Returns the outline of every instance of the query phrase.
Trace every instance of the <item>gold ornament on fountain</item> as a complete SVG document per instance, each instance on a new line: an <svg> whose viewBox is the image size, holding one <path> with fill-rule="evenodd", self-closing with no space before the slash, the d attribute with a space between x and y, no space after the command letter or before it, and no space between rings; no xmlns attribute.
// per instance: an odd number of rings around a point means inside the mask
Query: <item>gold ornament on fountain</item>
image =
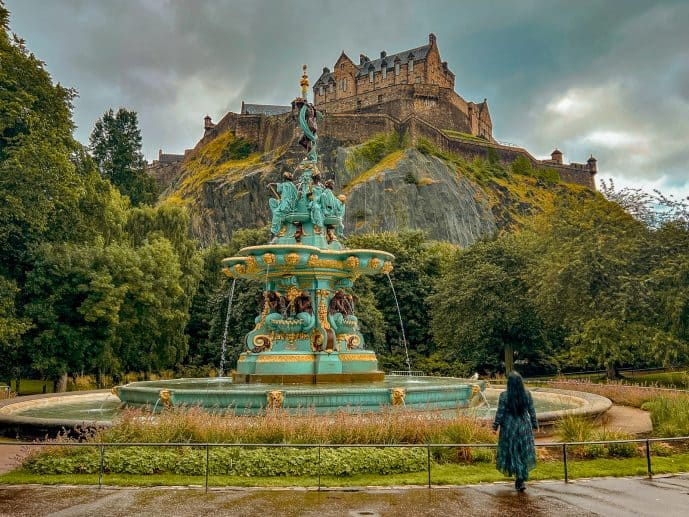
<svg viewBox="0 0 689 517"><path fill-rule="evenodd" d="M393 266L392 262L388 261L385 261L382 268L382 272L386 274L390 273L393 270Z"/></svg>
<svg viewBox="0 0 689 517"><path fill-rule="evenodd" d="M262 257L264 263L268 265L271 265L275 263L276 259L276 258L275 254L269 253L265 253Z"/></svg>
<svg viewBox="0 0 689 517"><path fill-rule="evenodd" d="M394 406L401 406L405 405L406 389L399 387L395 388L390 390L391 397L391 404Z"/></svg>
<svg viewBox="0 0 689 517"><path fill-rule="evenodd" d="M159 391L159 399L162 404L166 407L172 407L173 403L172 402L172 395L171 391L167 389L164 389Z"/></svg>
<svg viewBox="0 0 689 517"><path fill-rule="evenodd" d="M372 269L378 269L381 265L381 260L375 257L373 258L371 258L368 263L368 267Z"/></svg>
<svg viewBox="0 0 689 517"><path fill-rule="evenodd" d="M358 257L352 255L348 257L345 261L345 262L350 269L355 269L359 267L360 263L360 261Z"/></svg>
<svg viewBox="0 0 689 517"><path fill-rule="evenodd" d="M284 256L285 263L291 266L293 266L297 265L300 259L300 255L294 252L292 252Z"/></svg>
<svg viewBox="0 0 689 517"><path fill-rule="evenodd" d="M279 409L283 407L284 397L284 392L279 390L275 390L267 392L267 402L268 408L273 409Z"/></svg>

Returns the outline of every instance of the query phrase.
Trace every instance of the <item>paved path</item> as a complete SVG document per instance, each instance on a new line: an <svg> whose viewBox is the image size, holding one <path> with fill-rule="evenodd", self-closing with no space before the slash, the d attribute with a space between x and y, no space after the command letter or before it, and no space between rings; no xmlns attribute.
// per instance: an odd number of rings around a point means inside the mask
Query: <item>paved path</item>
<svg viewBox="0 0 689 517"><path fill-rule="evenodd" d="M212 490L206 494L202 489L136 488L58 487L25 485L0 487L0 516L82 516L105 515L109 517L136 515L163 514L167 517L197 515L227 515L248 516L259 515L320 517L341 516L430 516L445 515L516 516L579 516L583 515L622 516L687 516L689 506L689 474L674 476L659 477L653 480L638 478L603 478L570 482L543 482L531 484L525 493L516 493L510 484L501 483L459 487L441 487L430 490L422 488L401 488L317 491L301 489L228 489Z"/></svg>

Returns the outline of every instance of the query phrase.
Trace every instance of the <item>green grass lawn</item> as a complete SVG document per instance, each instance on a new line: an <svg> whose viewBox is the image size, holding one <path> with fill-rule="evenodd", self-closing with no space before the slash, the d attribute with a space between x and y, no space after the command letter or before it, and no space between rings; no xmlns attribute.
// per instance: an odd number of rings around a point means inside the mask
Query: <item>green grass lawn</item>
<svg viewBox="0 0 689 517"><path fill-rule="evenodd" d="M665 387L685 389L689 389L689 372L685 371L677 371L673 372L630 373L623 373L623 377L626 382L630 382L648 385L653 385L661 387Z"/></svg>
<svg viewBox="0 0 689 517"><path fill-rule="evenodd" d="M46 393L53 393L53 382L51 381L38 380L22 379L20 382L20 390L19 395L30 395ZM12 380L11 387L12 391L16 391L16 382Z"/></svg>
<svg viewBox="0 0 689 517"><path fill-rule="evenodd" d="M497 471L492 463L458 464L433 464L431 468L431 482L435 485L459 485L510 480ZM645 457L621 459L569 460L569 479L611 476L643 476L647 474ZM427 485L429 475L424 471L397 475L358 475L346 477L321 477L321 487L414 485ZM189 476L168 474L148 475L105 474L102 484L124 486L140 486L205 485L204 476ZM209 476L209 486L260 486L271 487L294 486L308 487L317 486L318 480L317 476L305 477L265 477ZM19 469L0 476L0 484L77 484L91 485L98 484L98 476L90 474L72 475L41 475ZM689 471L689 454L678 454L668 457L652 457L653 474L669 474ZM559 461L540 462L531 475L531 480L564 479L563 463Z"/></svg>

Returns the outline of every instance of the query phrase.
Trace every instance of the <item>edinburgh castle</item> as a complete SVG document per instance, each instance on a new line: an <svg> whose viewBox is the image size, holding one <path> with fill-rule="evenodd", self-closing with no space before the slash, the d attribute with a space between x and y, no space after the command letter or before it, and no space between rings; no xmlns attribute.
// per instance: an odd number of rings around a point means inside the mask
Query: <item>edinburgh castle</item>
<svg viewBox="0 0 689 517"><path fill-rule="evenodd" d="M435 35L430 34L426 45L389 55L384 51L374 60L361 53L357 63L343 52L330 70L327 66L312 86L314 106L325 116L319 124L319 138L336 146L350 146L360 144L379 134L395 132L408 137L412 145L425 138L441 150L470 159L477 157L509 165L521 156L527 159L533 167L556 170L562 182L579 184L595 190L596 159L591 156L586 163L563 163L561 150L555 149L549 160L538 160L523 148L500 143L493 136L493 126L487 100L479 102L467 101L455 91L455 75L441 56ZM165 187L173 181L184 158L227 131L254 144L259 152L269 152L294 142L296 133L295 115L289 106L248 104L243 102L239 113L228 112L217 124L208 117L204 119L203 136L194 149L187 150L184 155L159 153L159 159L149 165L148 171Z"/></svg>

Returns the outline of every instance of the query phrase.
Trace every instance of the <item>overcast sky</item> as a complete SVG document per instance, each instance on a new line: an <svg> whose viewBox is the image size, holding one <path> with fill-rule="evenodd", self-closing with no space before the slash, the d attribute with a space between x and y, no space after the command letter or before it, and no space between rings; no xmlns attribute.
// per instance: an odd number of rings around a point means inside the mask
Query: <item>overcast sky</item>
<svg viewBox="0 0 689 517"><path fill-rule="evenodd" d="M95 121L105 110L122 106L138 112L146 159L156 158L158 149L177 154L193 146L202 134L203 117L209 113L215 122L228 111L239 111L241 102L287 104L298 94L302 63L308 64L313 83L324 66L332 66L343 49L356 62L360 52L374 58L382 50L392 53L426 44L429 31L436 34L441 55L456 76L455 90L468 101L488 98L496 139L525 147L537 157L547 157L555 146L563 151L566 161L585 162L591 152L599 161L599 179L614 177L617 186L642 186L685 197L689 194L689 1L595 0L515 0L511 1L417 0L289 0L5 0L12 28L45 63L54 80L79 90L74 113L78 139L85 144Z"/></svg>

